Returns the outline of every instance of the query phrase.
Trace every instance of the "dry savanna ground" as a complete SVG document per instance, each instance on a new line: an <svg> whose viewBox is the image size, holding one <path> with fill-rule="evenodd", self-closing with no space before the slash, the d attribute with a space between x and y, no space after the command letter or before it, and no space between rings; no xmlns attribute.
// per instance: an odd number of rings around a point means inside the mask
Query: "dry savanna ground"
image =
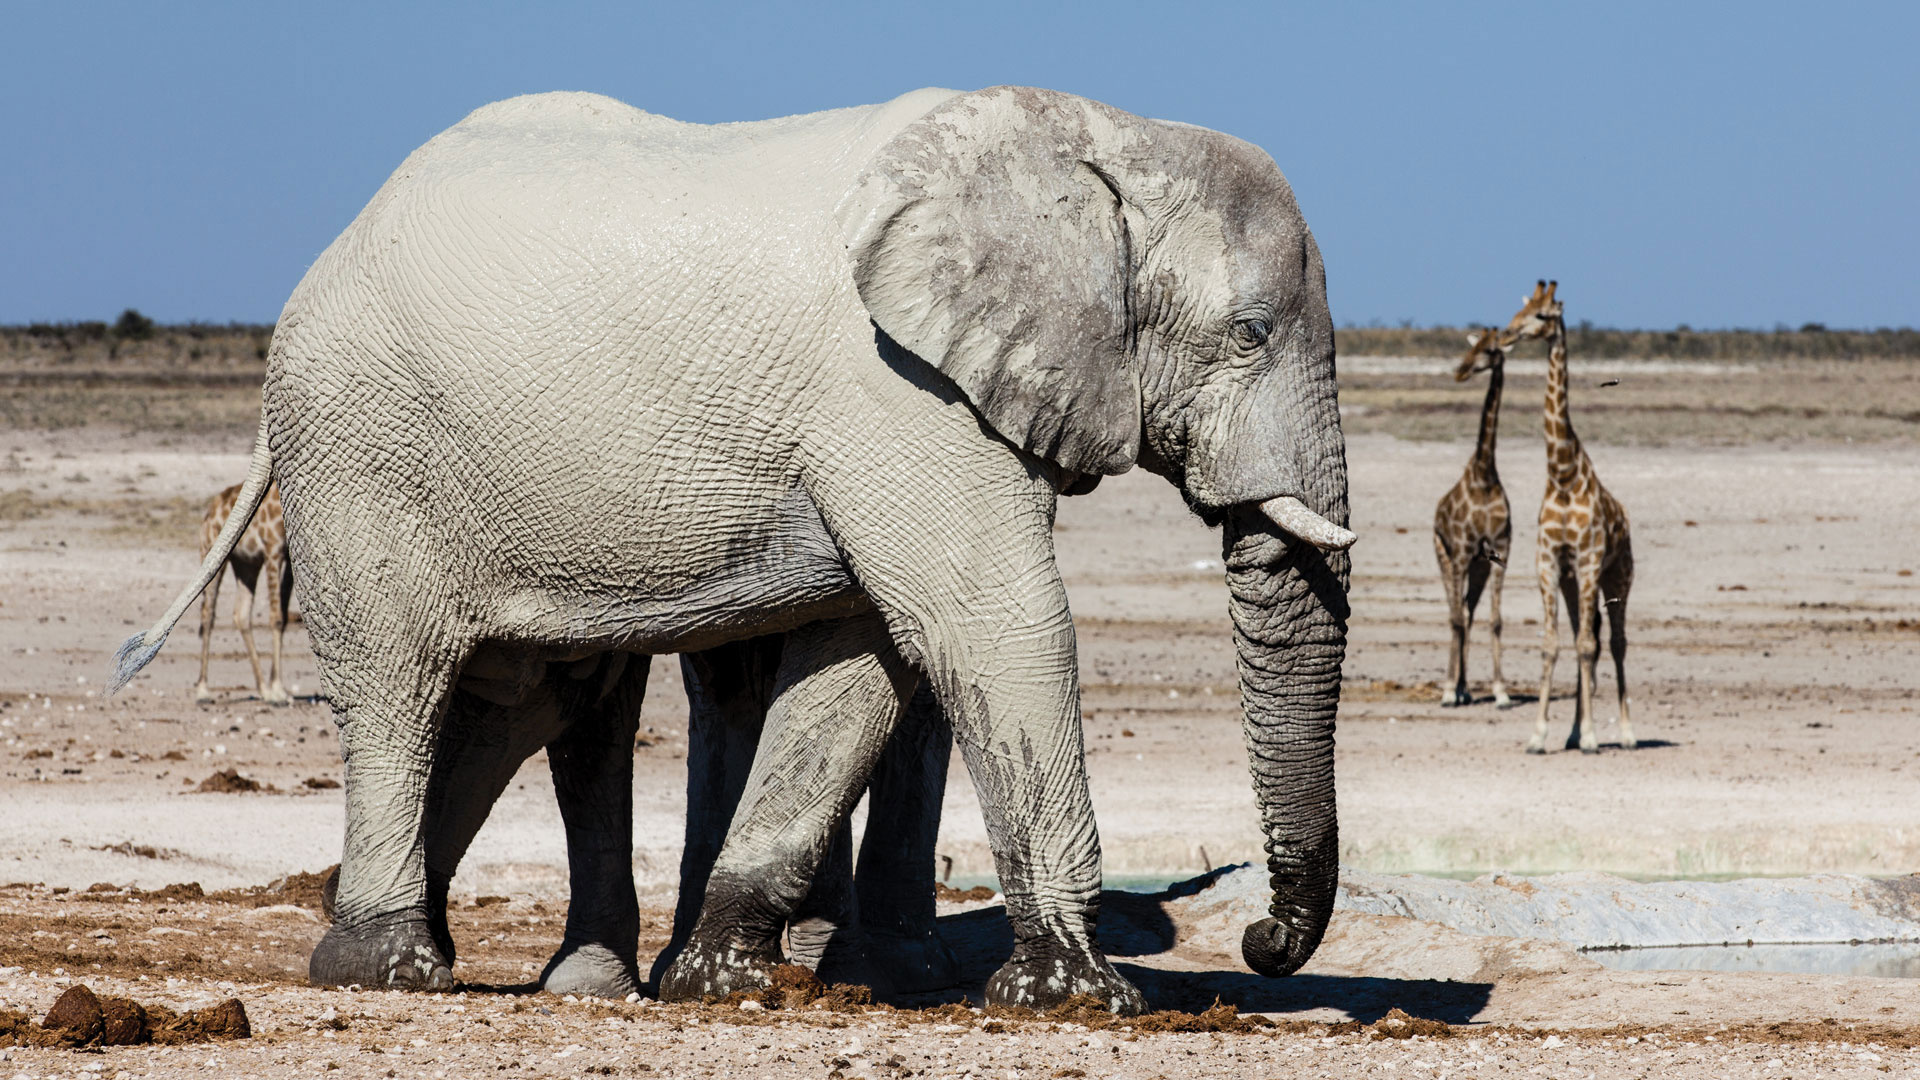
<svg viewBox="0 0 1920 1080"><path fill-rule="evenodd" d="M1609 971L1574 953L1402 920L1342 914L1307 972L1270 983L1166 928L1120 960L1169 1017L1118 1024L1085 1014L994 1016L949 999L864 1005L844 996L791 1008L572 1002L532 993L529 983L558 939L566 905L562 836L542 760L524 768L455 883L460 993L427 997L306 988L303 960L323 928L306 877L338 859L341 765L301 626L287 634L295 706L274 709L252 697L244 654L223 612L213 655L217 703L194 705L195 611L128 693L97 696L113 647L157 615L192 572L200 507L241 473L257 412L257 372L244 357L182 355L164 365L0 368L0 884L0 966L0 1008L39 1017L70 984L183 1010L241 997L255 1033L246 1041L104 1049L4 1048L0 1075L312 1075L792 1075L1161 1076L1509 1072L1561 1076L1879 1075L1920 1070L1920 985L1861 977ZM1538 704L1540 607L1530 555L1541 480L1538 357L1511 361L1501 463L1519 526L1504 604L1512 710L1488 702L1485 610L1468 661L1480 702L1457 710L1436 705L1447 637L1430 542L1431 507L1464 466L1484 384L1454 384L1443 360L1344 357L1343 392L1358 533L1339 765L1343 860L1361 869L1456 874L1593 869L1643 877L1851 872L1898 876L1920 868L1920 748L1913 662L1920 635L1920 366L1897 359L1726 362L1574 361L1574 416L1601 476L1631 513L1638 570L1631 604L1629 673L1641 750L1521 755ZM1112 881L1168 880L1260 856L1240 739L1216 539L1154 477L1129 474L1062 506L1057 542L1080 628L1090 773ZM675 664L659 662L635 753L636 867L644 892L643 957L665 936L681 828L685 713ZM957 777L940 841L955 885L976 884L992 870L971 789ZM995 901L942 902L975 986L1006 948ZM1571 645L1563 627L1550 744L1557 748L1573 715ZM1150 902L1114 895L1106 933L1154 922ZM1601 676L1599 715L1611 725L1614 679ZM260 785L214 783L226 769ZM1393 1008L1443 1026L1402 1024Z"/></svg>

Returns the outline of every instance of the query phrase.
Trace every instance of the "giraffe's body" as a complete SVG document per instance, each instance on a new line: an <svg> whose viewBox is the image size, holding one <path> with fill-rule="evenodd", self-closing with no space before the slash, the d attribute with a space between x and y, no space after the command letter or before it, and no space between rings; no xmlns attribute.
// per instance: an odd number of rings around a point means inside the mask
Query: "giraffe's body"
<svg viewBox="0 0 1920 1080"><path fill-rule="evenodd" d="M232 619L242 636L254 674L256 691L268 703L287 704L292 700L281 681L283 642L293 578L286 547L278 484L270 484L260 506L227 560L241 592ZM251 626L255 587L264 570L273 638L270 674L264 680ZM214 700L206 681L212 633L221 578L216 576L203 596L200 630L202 651L200 673L193 693L197 702ZM211 549L234 506L242 486L237 484L222 491L209 505L202 522L201 549L203 559Z"/></svg>
<svg viewBox="0 0 1920 1080"><path fill-rule="evenodd" d="M1553 670L1558 656L1557 602L1564 595L1575 634L1578 659L1578 692L1575 723L1566 744L1592 754L1599 748L1593 698L1601 608L1606 608L1618 692L1621 747L1634 749L1625 671L1627 597L1632 583L1633 564L1627 515L1618 501L1602 485L1570 422L1566 338L1562 304L1554 298L1557 283L1541 282L1508 326L1506 339L1544 338L1549 344L1549 374L1544 413L1548 481L1540 510L1536 562L1543 604L1543 671L1536 728L1527 748L1530 753L1545 752Z"/></svg>
<svg viewBox="0 0 1920 1080"><path fill-rule="evenodd" d="M1495 333L1488 331L1469 337L1470 348L1454 377L1463 382L1481 369L1489 372L1489 386L1481 417L1477 447L1462 477L1437 504L1434 521L1434 544L1448 603L1451 637L1447 681L1441 692L1441 705L1463 705L1472 702L1467 688L1466 653L1473 616L1483 589L1489 587L1493 695L1498 706L1511 704L1502 674L1502 644L1501 595L1512 535L1509 502L1498 475L1495 456L1505 354Z"/></svg>

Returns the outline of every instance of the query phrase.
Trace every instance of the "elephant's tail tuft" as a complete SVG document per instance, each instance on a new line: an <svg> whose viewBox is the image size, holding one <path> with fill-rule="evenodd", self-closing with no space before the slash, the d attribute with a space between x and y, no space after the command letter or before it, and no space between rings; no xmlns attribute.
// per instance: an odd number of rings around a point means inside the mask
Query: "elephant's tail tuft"
<svg viewBox="0 0 1920 1080"><path fill-rule="evenodd" d="M114 670L107 687L106 694L112 696L158 654L171 628L170 624L158 628L158 637L149 644L147 639L155 632L151 630L130 637L119 647L114 658Z"/></svg>
<svg viewBox="0 0 1920 1080"><path fill-rule="evenodd" d="M267 439L266 418L264 412L257 433L248 476L218 537L205 555L197 580L178 597L158 622L146 631L125 641L116 652L106 693L109 697L123 687L157 655L174 625L192 603L225 569L227 560L261 503L272 480L272 461Z"/></svg>

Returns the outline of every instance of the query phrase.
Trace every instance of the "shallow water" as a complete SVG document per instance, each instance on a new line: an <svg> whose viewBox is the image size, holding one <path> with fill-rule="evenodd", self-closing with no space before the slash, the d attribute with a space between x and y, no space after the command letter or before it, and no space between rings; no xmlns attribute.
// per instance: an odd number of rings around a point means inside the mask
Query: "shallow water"
<svg viewBox="0 0 1920 1080"><path fill-rule="evenodd" d="M1645 971L1670 970L1827 974L1920 979L1920 942L1884 944L1773 944L1672 947L1589 951L1585 955L1607 967L1622 970Z"/></svg>

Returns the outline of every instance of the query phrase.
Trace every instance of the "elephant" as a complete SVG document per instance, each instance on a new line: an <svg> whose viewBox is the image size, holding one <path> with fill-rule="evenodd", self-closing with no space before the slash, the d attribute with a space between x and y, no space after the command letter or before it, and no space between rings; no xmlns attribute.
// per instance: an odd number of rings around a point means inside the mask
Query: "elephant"
<svg viewBox="0 0 1920 1080"><path fill-rule="evenodd" d="M451 969L430 925L429 830L441 733L495 708L522 725L549 708L582 733L618 699L643 693L648 655L695 652L767 634L786 635L760 742L692 928L657 988L667 1000L763 985L835 835L921 683L938 703L975 782L1016 946L985 988L989 1003L1040 1008L1086 993L1125 1013L1146 1005L1095 944L1101 854L1085 773L1074 628L1052 548L1056 499L1137 464L1165 478L1222 539L1249 758L1274 891L1269 916L1247 927L1241 955L1256 973L1291 974L1319 945L1333 905L1338 864L1332 747L1348 615L1347 478L1323 263L1289 185L1267 153L1234 137L1039 88L916 91L886 103L744 124L688 125L583 92L530 95L482 107L414 152L309 269L281 313L269 351L257 442L237 509L188 591L116 655L116 687L149 661L277 475L310 635L347 758L346 819L336 918L309 961L314 983L443 988ZM585 734L569 768L583 837L615 835L623 806Z"/></svg>

